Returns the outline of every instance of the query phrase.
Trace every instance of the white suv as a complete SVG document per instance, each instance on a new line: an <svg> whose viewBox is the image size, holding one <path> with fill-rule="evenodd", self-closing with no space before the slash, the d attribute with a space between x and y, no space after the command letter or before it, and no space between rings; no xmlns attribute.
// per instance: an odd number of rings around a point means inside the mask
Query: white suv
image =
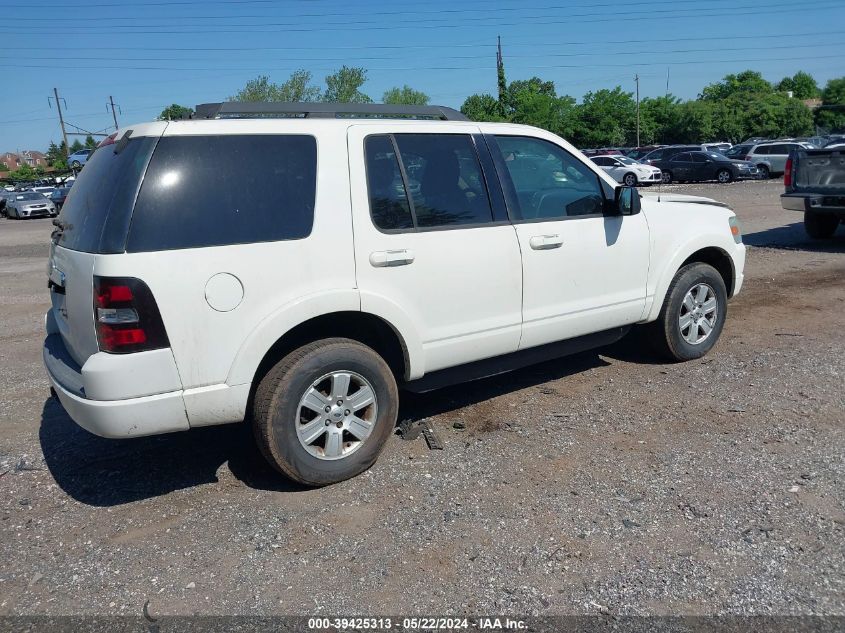
<svg viewBox="0 0 845 633"><path fill-rule="evenodd" d="M52 308L46 315L45 365L56 395L74 421L99 436L131 437L248 420L266 457L280 472L309 485L324 485L356 475L373 464L396 423L400 388L425 391L449 382L476 378L616 341L636 324L650 324L650 336L670 359L700 358L715 345L724 325L728 301L742 286L745 252L734 213L711 200L686 196L639 196L634 188L621 187L562 138L531 126L470 122L447 108L312 104L224 104L199 106L195 120L145 123L122 129L95 152L63 206L52 241L48 271Z"/></svg>

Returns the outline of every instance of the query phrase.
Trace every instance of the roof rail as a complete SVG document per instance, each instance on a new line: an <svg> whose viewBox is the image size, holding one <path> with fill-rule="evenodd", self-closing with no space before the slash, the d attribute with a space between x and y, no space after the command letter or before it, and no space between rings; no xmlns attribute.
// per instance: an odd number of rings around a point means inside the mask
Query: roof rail
<svg viewBox="0 0 845 633"><path fill-rule="evenodd" d="M327 103L262 102L222 102L196 105L194 119L235 118L280 118L289 117L312 118L361 117L380 118L420 118L448 121L468 121L467 117L457 110L442 106L395 105L385 104Z"/></svg>

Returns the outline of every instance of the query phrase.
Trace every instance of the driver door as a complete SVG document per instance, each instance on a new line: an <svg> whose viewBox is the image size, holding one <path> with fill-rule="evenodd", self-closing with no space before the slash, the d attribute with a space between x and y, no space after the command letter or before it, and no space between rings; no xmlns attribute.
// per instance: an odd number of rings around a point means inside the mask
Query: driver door
<svg viewBox="0 0 845 633"><path fill-rule="evenodd" d="M603 215L604 193L599 174L553 141L532 137L497 135L488 139L496 158L522 254L523 292L521 349L558 341L633 323L640 319L644 308L649 257L649 232L644 214L629 216Z"/></svg>

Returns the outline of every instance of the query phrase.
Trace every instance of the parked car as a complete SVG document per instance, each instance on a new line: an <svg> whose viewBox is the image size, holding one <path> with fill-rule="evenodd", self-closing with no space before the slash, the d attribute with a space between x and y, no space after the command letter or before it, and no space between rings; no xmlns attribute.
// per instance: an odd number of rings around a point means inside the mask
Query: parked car
<svg viewBox="0 0 845 633"><path fill-rule="evenodd" d="M839 148L809 149L802 148L793 150L789 157L785 166L784 178L785 192L780 196L783 209L803 212L805 229L808 235L815 239L823 239L832 237L840 223L845 221L845 142Z"/></svg>
<svg viewBox="0 0 845 633"><path fill-rule="evenodd" d="M800 149L811 148L809 144L794 142L768 142L754 145L748 152L744 158L744 160L752 162L757 168L761 178L766 179L773 175L784 174L787 159L791 151Z"/></svg>
<svg viewBox="0 0 845 633"><path fill-rule="evenodd" d="M7 217L18 219L40 217L55 217L58 213L55 204L46 198L41 193L29 191L16 193L13 197L7 199L7 208L6 213Z"/></svg>
<svg viewBox="0 0 845 633"><path fill-rule="evenodd" d="M55 189L55 186L35 186L29 189L30 190L41 194L45 197L49 198L52 193Z"/></svg>
<svg viewBox="0 0 845 633"><path fill-rule="evenodd" d="M570 144L548 131L523 125L472 122L449 108L349 104L227 103L198 105L196 119L133 125L121 130L93 154L55 224L48 264L51 307L45 321L44 363L56 396L73 419L96 435L126 438L249 419L262 453L277 470L307 485L325 485L357 475L373 464L398 421L399 387L419 391L482 377L618 340L636 324L649 324L647 334L670 360L702 358L717 342L725 322L727 302L742 287L745 252L735 214L724 205L702 198L662 201L618 184ZM412 194L405 185L411 164L421 188ZM408 112L441 120L411 120Z"/></svg>
<svg viewBox="0 0 845 633"><path fill-rule="evenodd" d="M731 149L732 144L727 142L715 142L713 143L706 143L703 145L704 151L715 151L719 152L723 154L727 151Z"/></svg>
<svg viewBox="0 0 845 633"><path fill-rule="evenodd" d="M54 203L59 211L60 211L65 202L67 197L71 190L71 187L56 187L50 196L50 200Z"/></svg>
<svg viewBox="0 0 845 633"><path fill-rule="evenodd" d="M668 159L675 155L683 152L700 151L704 149L704 145L671 145L653 150L640 159L642 163L655 165L662 160Z"/></svg>
<svg viewBox="0 0 845 633"><path fill-rule="evenodd" d="M664 183L679 181L697 182L715 180L721 183L727 183L739 179L757 178L757 171L753 164L748 162L729 159L718 152L693 151L677 154L668 159L657 161L653 164L660 167Z"/></svg>
<svg viewBox="0 0 845 633"><path fill-rule="evenodd" d="M602 149L586 149L581 151L584 155L589 157L601 155L624 155L622 152L616 149L608 148Z"/></svg>
<svg viewBox="0 0 845 633"><path fill-rule="evenodd" d="M74 169L78 169L85 165L90 156L95 151L92 149L83 149L75 152L68 156L67 165Z"/></svg>
<svg viewBox="0 0 845 633"><path fill-rule="evenodd" d="M630 186L635 186L639 184L651 184L661 182L661 169L643 164L626 156L619 156L607 155L591 157L592 162L600 167L618 182Z"/></svg>
<svg viewBox="0 0 845 633"><path fill-rule="evenodd" d="M748 153L748 151L754 146L751 144L739 144L731 147L730 149L723 152L726 157L732 159L743 160Z"/></svg>
<svg viewBox="0 0 845 633"><path fill-rule="evenodd" d="M7 203L10 196L15 194L14 193L4 189L0 190L0 216L5 217L7 214Z"/></svg>
<svg viewBox="0 0 845 633"><path fill-rule="evenodd" d="M644 146L633 149L626 153L627 156L635 160L639 161L646 155L650 152L656 149L661 148L666 146L664 145L647 145L649 146Z"/></svg>

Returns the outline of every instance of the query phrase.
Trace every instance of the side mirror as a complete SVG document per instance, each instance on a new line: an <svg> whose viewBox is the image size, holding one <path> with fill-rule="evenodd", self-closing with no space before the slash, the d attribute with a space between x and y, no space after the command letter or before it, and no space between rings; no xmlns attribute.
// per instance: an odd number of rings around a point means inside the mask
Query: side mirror
<svg viewBox="0 0 845 633"><path fill-rule="evenodd" d="M641 202L639 193L635 187L630 187L622 186L615 189L615 206L619 215L635 215L639 213L641 209Z"/></svg>

